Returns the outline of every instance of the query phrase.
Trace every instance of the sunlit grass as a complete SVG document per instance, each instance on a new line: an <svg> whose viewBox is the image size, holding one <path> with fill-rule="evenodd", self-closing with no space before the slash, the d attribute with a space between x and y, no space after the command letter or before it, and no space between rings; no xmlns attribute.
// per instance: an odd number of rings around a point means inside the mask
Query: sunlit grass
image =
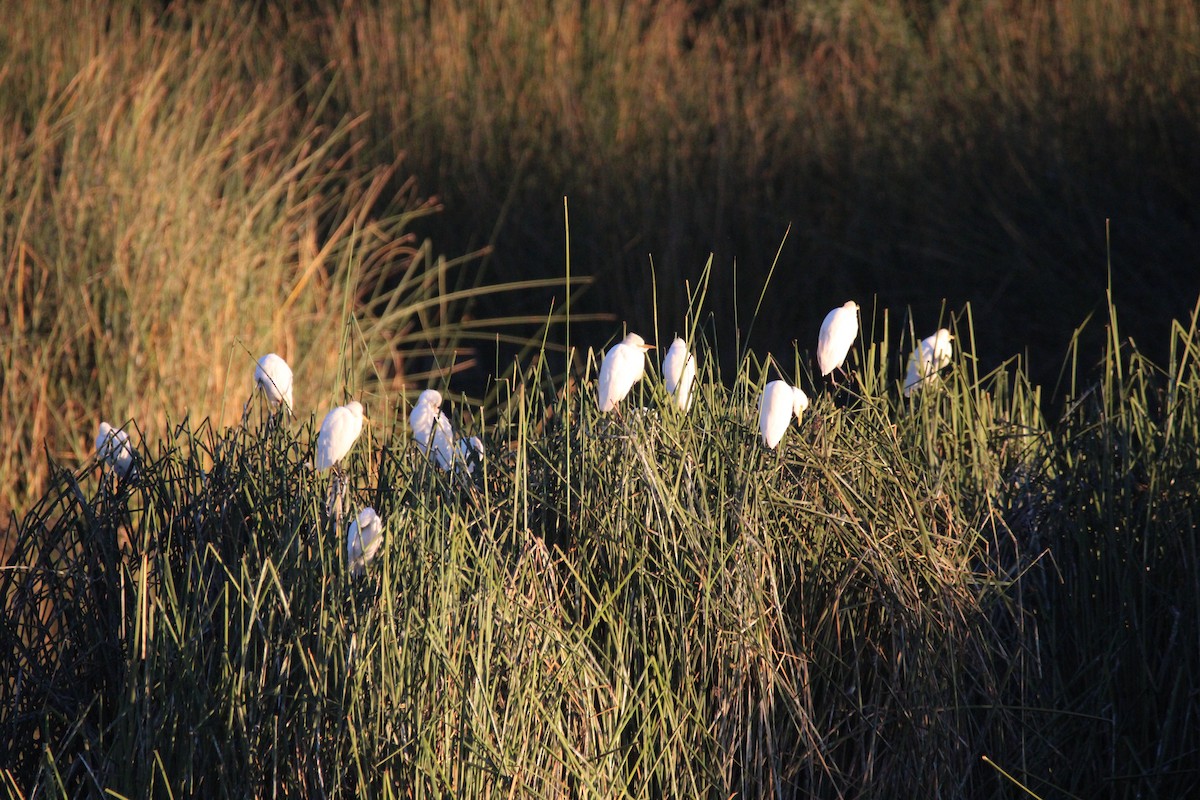
<svg viewBox="0 0 1200 800"><path fill-rule="evenodd" d="M43 447L55 458L77 461L87 456L100 418L120 425L134 418L145 434L160 438L179 408L222 425L237 420L254 361L265 352L278 352L291 362L299 385L324 389L297 397L299 408L317 410L345 400L344 392L398 393L473 366L477 347L508 337L507 326L529 319L465 316L480 294L528 291L537 281L480 281L478 252L446 259L418 233L420 220L438 209L403 178L399 154L373 164L351 163L363 145L361 117L334 117L324 105L304 106L300 97L331 76L319 73L297 83L284 61L274 57L252 13L232 4L219 4L185 19L169 12L156 19L119 8L65 27L50 7L15 8L0 36L0 170L0 241L3 245L0 358L0 427L10 432L0 450L0 518L25 507L43 492L47 475Z"/></svg>

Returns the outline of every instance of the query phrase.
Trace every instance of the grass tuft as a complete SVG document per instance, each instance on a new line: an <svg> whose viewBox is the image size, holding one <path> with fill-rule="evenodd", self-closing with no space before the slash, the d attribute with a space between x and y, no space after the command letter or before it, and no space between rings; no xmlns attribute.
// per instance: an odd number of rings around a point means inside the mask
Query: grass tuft
<svg viewBox="0 0 1200 800"><path fill-rule="evenodd" d="M689 415L679 414L655 374L637 386L616 415L597 415L591 379L546 383L540 363L500 385L484 461L474 474L442 472L397 432L358 445L348 462L350 508L372 505L384 519L384 547L363 578L353 580L345 560L345 535L325 514L328 477L310 470L315 418L292 424L251 413L244 425L176 424L155 452L145 447L136 480L55 467L50 489L17 525L17 546L0 576L5 606L0 754L8 781L28 793L263 795L499 794L624 796L813 794L1003 797L1016 785L1037 796L1183 795L1194 782L1197 652L1187 638L1200 621L1196 543L1200 362L1194 321L1175 327L1172 365L1160 369L1118 338L1058 420L1042 417L1038 393L1014 364L980 375L968 344L936 383L906 398L887 342L867 342L856 391L839 399L823 391L775 452L761 447L755 426L764 370L748 356L725 389L703 359L701 391ZM460 428L476 410L451 409Z"/></svg>

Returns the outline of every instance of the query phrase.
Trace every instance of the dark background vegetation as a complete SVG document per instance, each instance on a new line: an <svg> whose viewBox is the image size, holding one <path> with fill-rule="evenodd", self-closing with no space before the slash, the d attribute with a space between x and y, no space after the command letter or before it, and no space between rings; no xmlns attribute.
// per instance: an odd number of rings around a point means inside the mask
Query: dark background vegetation
<svg viewBox="0 0 1200 800"><path fill-rule="evenodd" d="M918 336L970 303L976 316L979 353L988 364L1027 352L1035 379L1054 384L1073 328L1103 305L1111 256L1113 292L1131 336L1157 357L1171 319L1187 314L1200 292L1200 206L1195 202L1200 160L1200 35L1195 2L931 2L818 0L785 2L567 4L551 2L437 4L425 12L356 6L335 17L329 32L347 77L336 91L347 112L369 110L372 145L405 153L405 165L446 207L429 225L436 240L451 251L492 243L487 275L561 275L564 268L563 197L570 205L572 269L599 279L580 305L646 332L654 322L651 258L655 266L663 337L683 328L684 280L695 280L712 252L713 286L707 307L729 334L735 308L743 334L784 233L791 226L750 344L760 350L812 349L823 314L846 299L912 312ZM550 299L536 294L523 298L524 311L545 311ZM613 324L595 326L584 339L592 344L614 334Z"/></svg>

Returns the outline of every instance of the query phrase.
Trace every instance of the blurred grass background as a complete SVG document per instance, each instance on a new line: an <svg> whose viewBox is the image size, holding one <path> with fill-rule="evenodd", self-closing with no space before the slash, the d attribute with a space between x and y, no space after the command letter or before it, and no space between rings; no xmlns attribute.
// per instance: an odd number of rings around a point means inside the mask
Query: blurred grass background
<svg viewBox="0 0 1200 800"><path fill-rule="evenodd" d="M771 293L757 312L756 346L780 351L796 340L808 350L825 311L849 299L912 310L919 321L972 302L981 332L981 355L993 362L1027 351L1035 379L1053 382L1075 325L1105 305L1107 255L1112 256L1112 285L1133 339L1161 349L1171 319L1185 316L1200 291L1200 214L1195 177L1200 171L1200 10L1197 2L1100 0L957 2L948 0L749 0L598 3L453 0L436 4L360 4L332 18L323 49L346 75L335 89L350 107L373 112L367 123L384 154L404 150L407 164L447 207L433 223L439 241L493 242L492 272L557 274L562 256L561 196L571 199L575 269L599 277L580 307L615 313L644 330L656 311L668 328L682 328L685 278L694 281L714 252L710 310L722 318L751 316L762 281L790 225ZM1093 347L1103 340L1097 329L1083 334ZM657 272L657 307L652 291L651 256ZM730 359L734 336L718 345Z"/></svg>

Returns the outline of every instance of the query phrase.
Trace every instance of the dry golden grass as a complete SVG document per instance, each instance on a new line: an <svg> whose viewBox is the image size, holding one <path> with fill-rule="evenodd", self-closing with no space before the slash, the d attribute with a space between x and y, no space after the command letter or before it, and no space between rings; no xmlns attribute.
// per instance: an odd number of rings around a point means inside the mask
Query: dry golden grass
<svg viewBox="0 0 1200 800"><path fill-rule="evenodd" d="M65 6L22 9L0 34L0 47L8 56L0 75L0 270L6 287L0 317L9 334L1 344L0 426L12 433L0 451L0 516L24 507L42 491L47 469L42 447L56 460L79 463L90 454L98 420L135 424L151 442L186 415L230 424L241 415L258 355L274 350L290 361L297 376L299 414L322 413L331 403L379 385L397 391L412 373L401 361L402 352L444 353L461 334L451 323L473 290L466 259L442 260L410 230L414 220L436 209L397 177L398 157L354 168L350 156L362 146L360 117L326 115L320 106L305 111L291 65L271 47L272 33L255 26L253 13L227 3L201 12L150 16L118 7L64 27ZM448 374L460 366L448 360L438 370Z"/></svg>

